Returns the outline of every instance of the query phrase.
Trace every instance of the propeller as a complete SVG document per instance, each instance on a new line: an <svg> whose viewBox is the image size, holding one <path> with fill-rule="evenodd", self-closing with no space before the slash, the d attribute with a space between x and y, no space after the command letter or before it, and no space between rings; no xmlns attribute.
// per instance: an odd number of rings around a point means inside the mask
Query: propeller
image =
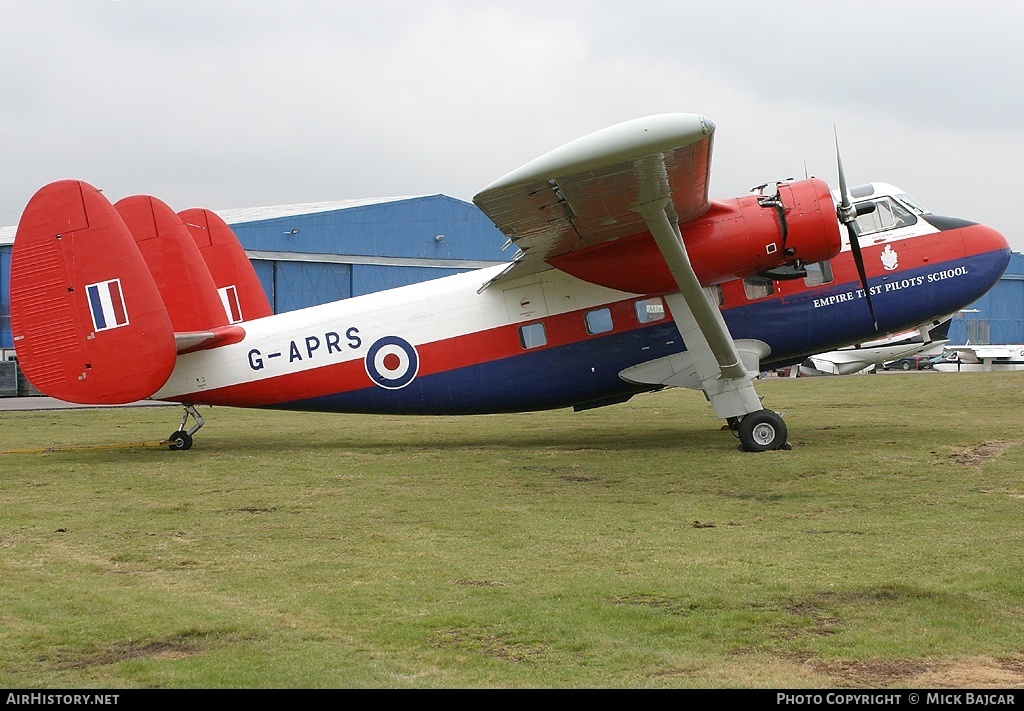
<svg viewBox="0 0 1024 711"><path fill-rule="evenodd" d="M856 219L859 215L868 214L874 211L875 207L873 203L863 203L854 207L851 201L841 158L837 131L834 127L838 169L839 187L841 202L837 209L837 216L840 222L846 225L852 253L858 272L875 330L878 331L878 321L873 307L859 240L860 234Z"/></svg>

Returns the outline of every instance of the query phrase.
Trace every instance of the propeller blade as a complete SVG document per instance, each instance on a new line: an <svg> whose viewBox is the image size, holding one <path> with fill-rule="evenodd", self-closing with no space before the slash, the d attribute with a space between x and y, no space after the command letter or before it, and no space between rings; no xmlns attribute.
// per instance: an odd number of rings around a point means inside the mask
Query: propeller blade
<svg viewBox="0 0 1024 711"><path fill-rule="evenodd" d="M859 240L859 229L856 223L856 218L860 212L852 203L841 158L837 131L834 126L836 146L839 186L841 202L837 209L837 218L847 227L852 254L857 268L869 312L871 316L875 330L879 330L877 319L872 302ZM864 214L874 211L874 205L869 205L863 210Z"/></svg>
<svg viewBox="0 0 1024 711"><path fill-rule="evenodd" d="M864 293L870 315L872 319L875 330L879 330L877 318L874 311L861 250L859 242L859 231L855 220L848 222L847 227L850 239L851 250L858 272Z"/></svg>
<svg viewBox="0 0 1024 711"><path fill-rule="evenodd" d="M841 222L848 225L855 219L856 214L851 201L845 174L842 163L837 131L834 126L838 170L839 188L841 203L837 208L837 214Z"/></svg>

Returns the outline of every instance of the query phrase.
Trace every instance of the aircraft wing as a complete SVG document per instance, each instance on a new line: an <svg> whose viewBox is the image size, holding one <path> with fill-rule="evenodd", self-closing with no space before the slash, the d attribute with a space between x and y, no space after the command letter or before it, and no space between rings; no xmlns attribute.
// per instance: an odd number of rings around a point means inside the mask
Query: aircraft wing
<svg viewBox="0 0 1024 711"><path fill-rule="evenodd" d="M546 259L579 249L642 233L648 229L636 206L660 198L669 198L680 223L702 216L709 208L708 180L715 124L705 117L691 114L662 114L621 123L596 132L557 148L499 179L474 197L474 202L519 249L511 266L492 281L498 281L544 269Z"/></svg>
<svg viewBox="0 0 1024 711"><path fill-rule="evenodd" d="M715 124L705 117L691 114L661 114L622 123L596 132L554 150L499 179L474 197L474 202L520 250L509 267L482 287L513 277L524 276L546 269L546 260L576 250L648 232L652 235L680 291L665 296L687 351L648 362L621 372L620 377L635 382L693 387L699 383L720 418L737 418L763 409L751 383L759 361L768 353L766 344L752 343L745 363L718 308L698 280L682 242L679 225L703 215L710 207L708 180Z"/></svg>
<svg viewBox="0 0 1024 711"><path fill-rule="evenodd" d="M1011 359L1024 357L1024 345L994 344L996 345L983 345L947 346L947 351L956 351L963 362L979 363L986 360L1003 359Z"/></svg>

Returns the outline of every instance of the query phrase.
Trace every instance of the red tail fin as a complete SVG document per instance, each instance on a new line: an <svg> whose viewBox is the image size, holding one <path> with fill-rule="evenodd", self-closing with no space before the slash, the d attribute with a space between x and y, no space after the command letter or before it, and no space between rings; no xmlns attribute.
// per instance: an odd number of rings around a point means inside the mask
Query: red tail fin
<svg viewBox="0 0 1024 711"><path fill-rule="evenodd" d="M10 285L12 329L20 366L31 382L45 394L71 402L100 404L129 402L150 396L169 378L176 358L173 329L152 276L131 235L113 206L92 186L80 181L60 181L41 188L27 205L16 234L11 263Z"/></svg>
<svg viewBox="0 0 1024 711"><path fill-rule="evenodd" d="M221 218L210 210L193 208L178 213L198 246L217 287L230 323L272 315L273 311L258 278L241 245L231 229Z"/></svg>
<svg viewBox="0 0 1024 711"><path fill-rule="evenodd" d="M129 229L156 283L175 332L202 331L228 325L228 320L223 309L216 285L197 246L179 216L166 204L154 197L141 195L120 199L114 206Z"/></svg>

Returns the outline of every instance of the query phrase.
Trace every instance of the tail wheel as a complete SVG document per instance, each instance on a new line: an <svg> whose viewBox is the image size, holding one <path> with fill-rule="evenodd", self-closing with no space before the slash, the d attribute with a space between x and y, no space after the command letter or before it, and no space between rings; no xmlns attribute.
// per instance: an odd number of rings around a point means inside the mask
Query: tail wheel
<svg viewBox="0 0 1024 711"><path fill-rule="evenodd" d="M744 416L739 424L738 433L742 448L747 451L756 452L775 450L786 444L788 436L788 430L781 416L773 411L765 409Z"/></svg>
<svg viewBox="0 0 1024 711"><path fill-rule="evenodd" d="M167 441L170 450L181 451L191 449L193 442L193 438L187 431L179 430L170 435Z"/></svg>

